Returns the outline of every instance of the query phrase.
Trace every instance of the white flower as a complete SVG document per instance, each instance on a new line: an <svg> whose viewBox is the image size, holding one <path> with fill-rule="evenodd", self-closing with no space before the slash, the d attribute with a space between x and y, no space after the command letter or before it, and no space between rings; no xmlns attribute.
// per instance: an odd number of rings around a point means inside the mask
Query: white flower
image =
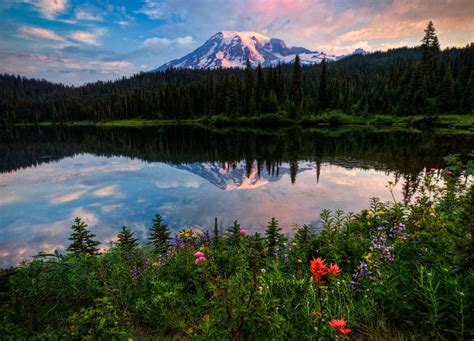
<svg viewBox="0 0 474 341"><path fill-rule="evenodd" d="M263 267L260 271L262 272L260 273L266 273L266 271Z"/></svg>

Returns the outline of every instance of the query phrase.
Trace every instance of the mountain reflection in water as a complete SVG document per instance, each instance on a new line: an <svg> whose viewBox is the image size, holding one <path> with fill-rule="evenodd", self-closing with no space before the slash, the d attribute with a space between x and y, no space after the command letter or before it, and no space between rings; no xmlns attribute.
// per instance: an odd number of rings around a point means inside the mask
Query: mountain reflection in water
<svg viewBox="0 0 474 341"><path fill-rule="evenodd" d="M291 233L294 224L317 223L322 208L357 211L367 207L369 197L377 196L386 201L392 197L386 187L388 181L396 182L395 193L397 200L412 196L418 185L419 175L425 168L442 167L443 157L453 153L467 153L474 144L473 135L442 135L396 131L380 131L365 129L326 131L292 129L267 132L226 130L215 132L201 127L170 127L126 128L72 127L60 128L24 128L5 131L1 135L0 154L0 260L2 266L12 265L41 251L65 250L70 226L75 215L83 218L106 247L110 244L122 224L131 227L142 240L146 239L152 216L159 211L173 230L191 226L210 228L216 215L225 229L235 218L250 231L262 231L270 217L275 216L286 232Z"/></svg>

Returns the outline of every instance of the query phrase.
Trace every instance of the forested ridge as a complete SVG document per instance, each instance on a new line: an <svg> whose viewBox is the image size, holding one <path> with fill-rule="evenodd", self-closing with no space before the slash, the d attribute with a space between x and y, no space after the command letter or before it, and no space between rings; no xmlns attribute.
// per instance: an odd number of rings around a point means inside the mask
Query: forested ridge
<svg viewBox="0 0 474 341"><path fill-rule="evenodd" d="M78 87L70 86L5 74L0 76L0 122L6 124L14 122L35 122L46 121L61 122L85 120L99 121L138 118L173 119L186 119L222 115L230 118L249 117L269 113L278 113L282 116L295 119L333 109L357 116L370 114L405 115L422 115L433 118L438 114L468 114L474 112L474 45L441 50L431 21L426 30L421 46L413 48L404 47L365 55L354 55L335 62L302 67L297 56L295 63L266 68L226 69L204 70L172 69L162 72L145 72L115 81L90 83Z"/></svg>

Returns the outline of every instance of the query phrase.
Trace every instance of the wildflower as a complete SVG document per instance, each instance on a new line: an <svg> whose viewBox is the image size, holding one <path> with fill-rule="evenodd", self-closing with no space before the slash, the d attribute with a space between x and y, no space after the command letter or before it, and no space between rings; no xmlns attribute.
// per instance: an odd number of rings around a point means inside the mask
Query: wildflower
<svg viewBox="0 0 474 341"><path fill-rule="evenodd" d="M450 176L452 176L454 173L453 172L448 170L448 171L445 172L445 175Z"/></svg>
<svg viewBox="0 0 474 341"><path fill-rule="evenodd" d="M199 251L195 253L194 256L194 257L199 258L204 256L204 253L203 253Z"/></svg>
<svg viewBox="0 0 474 341"><path fill-rule="evenodd" d="M328 269L328 272L330 276L330 278L332 278L336 277L340 275L341 271L338 265L336 264L331 264Z"/></svg>
<svg viewBox="0 0 474 341"><path fill-rule="evenodd" d="M367 211L367 216L372 217L370 216L374 215L374 212L370 211Z"/></svg>
<svg viewBox="0 0 474 341"><path fill-rule="evenodd" d="M383 216L384 215L384 211L380 210L374 213L376 214L374 215L379 216Z"/></svg>
<svg viewBox="0 0 474 341"><path fill-rule="evenodd" d="M289 260L289 257L286 253L284 256L284 264L287 264Z"/></svg>
<svg viewBox="0 0 474 341"><path fill-rule="evenodd" d="M239 233L241 236L245 236L247 232L245 229L240 229Z"/></svg>
<svg viewBox="0 0 474 341"><path fill-rule="evenodd" d="M313 259L310 264L310 270L313 275L314 280L319 283L320 282L322 277L328 273L328 267L320 257L316 258L318 259Z"/></svg>
<svg viewBox="0 0 474 341"><path fill-rule="evenodd" d="M367 255L363 257L366 261L370 263L370 259L371 259L373 255L372 253L368 253Z"/></svg>
<svg viewBox="0 0 474 341"><path fill-rule="evenodd" d="M263 267L260 271L262 272L260 273L266 273L266 271Z"/></svg>
<svg viewBox="0 0 474 341"><path fill-rule="evenodd" d="M299 263L303 263L303 260L299 259L297 259L298 264Z"/></svg>
<svg viewBox="0 0 474 341"><path fill-rule="evenodd" d="M197 264L201 262L205 262L207 259L203 256L199 257L195 259L195 264Z"/></svg>
<svg viewBox="0 0 474 341"><path fill-rule="evenodd" d="M351 330L352 329L346 328L346 321L343 319L334 319L329 322L329 324L330 328L337 332L339 337L345 337L345 334L348 334Z"/></svg>
<svg viewBox="0 0 474 341"><path fill-rule="evenodd" d="M437 168L431 168L430 171L431 172L433 173L437 171Z"/></svg>

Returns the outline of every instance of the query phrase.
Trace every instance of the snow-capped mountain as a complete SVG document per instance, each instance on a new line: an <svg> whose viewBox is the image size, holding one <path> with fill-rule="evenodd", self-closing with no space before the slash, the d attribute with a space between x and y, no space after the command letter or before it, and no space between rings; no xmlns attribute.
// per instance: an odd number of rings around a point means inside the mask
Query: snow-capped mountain
<svg viewBox="0 0 474 341"><path fill-rule="evenodd" d="M172 164L173 167L193 173L208 181L215 186L224 190L232 190L255 189L263 186L271 182L275 182L281 180L284 175L289 175L291 172L289 164L284 163L279 166L277 171L272 174L267 171L266 167L262 167L259 174L256 162L252 164L249 176L247 176L247 168L244 160L235 164L224 164L217 162L194 163L184 164ZM298 173L314 169L314 164L307 162L299 162L297 172Z"/></svg>
<svg viewBox="0 0 474 341"><path fill-rule="evenodd" d="M329 55L319 51L314 51L301 47L289 47L283 40L269 37L255 32L248 31L244 32L230 31L222 31L215 34L202 45L192 52L181 58L173 60L161 66L153 71L161 71L171 68L188 68L192 69L215 68L244 67L248 59L253 66L260 64L263 66L268 66L280 63L290 63L294 61L296 54L300 56L302 65L310 65L319 63L324 59L331 61L337 60L345 56L339 56ZM358 49L353 53L367 53L361 49Z"/></svg>

